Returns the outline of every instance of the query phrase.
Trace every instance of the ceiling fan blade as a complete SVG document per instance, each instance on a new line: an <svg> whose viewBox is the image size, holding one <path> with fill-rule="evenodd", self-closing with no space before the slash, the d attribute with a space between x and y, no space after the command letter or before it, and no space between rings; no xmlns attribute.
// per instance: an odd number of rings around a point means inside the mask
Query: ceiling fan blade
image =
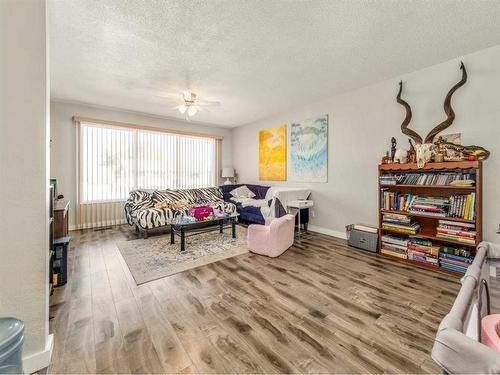
<svg viewBox="0 0 500 375"><path fill-rule="evenodd" d="M213 111L211 111L209 106L197 106L199 112L206 113L210 113Z"/></svg>
<svg viewBox="0 0 500 375"><path fill-rule="evenodd" d="M211 107L216 107L221 105L221 103L217 101L211 101L199 100L201 101L196 101L196 104L200 106Z"/></svg>
<svg viewBox="0 0 500 375"><path fill-rule="evenodd" d="M182 94L176 93L159 93L154 96L166 99L171 99L179 101L183 101L183 99Z"/></svg>
<svg viewBox="0 0 500 375"><path fill-rule="evenodd" d="M184 104L184 101L178 98L174 99L175 98L168 98L157 96L154 97L159 99L157 100L168 105L179 105Z"/></svg>

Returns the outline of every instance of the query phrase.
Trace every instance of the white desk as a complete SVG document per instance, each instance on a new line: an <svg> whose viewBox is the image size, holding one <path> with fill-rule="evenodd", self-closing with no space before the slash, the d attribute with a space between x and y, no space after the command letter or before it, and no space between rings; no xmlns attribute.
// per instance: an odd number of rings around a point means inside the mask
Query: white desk
<svg viewBox="0 0 500 375"><path fill-rule="evenodd" d="M294 201L289 201L287 204L287 210L290 214L291 209L297 210L298 220L298 228L297 235L300 236L301 234L301 217L300 210L306 208L310 208L314 206L314 202L311 200L292 200Z"/></svg>

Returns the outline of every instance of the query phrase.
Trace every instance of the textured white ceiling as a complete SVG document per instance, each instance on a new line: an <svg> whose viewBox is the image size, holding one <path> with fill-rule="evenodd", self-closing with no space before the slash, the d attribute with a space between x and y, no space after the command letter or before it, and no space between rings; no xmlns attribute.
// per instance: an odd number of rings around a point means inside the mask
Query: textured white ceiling
<svg viewBox="0 0 500 375"><path fill-rule="evenodd" d="M183 117L172 106L156 95L190 89L204 99L221 101L221 107L197 115L194 120L231 127L252 122L290 108L431 65L500 43L500 1L458 1L454 0L418 1L379 0L375 1L349 1L208 0L204 1L186 0L49 0L52 98L77 101L172 117Z"/></svg>

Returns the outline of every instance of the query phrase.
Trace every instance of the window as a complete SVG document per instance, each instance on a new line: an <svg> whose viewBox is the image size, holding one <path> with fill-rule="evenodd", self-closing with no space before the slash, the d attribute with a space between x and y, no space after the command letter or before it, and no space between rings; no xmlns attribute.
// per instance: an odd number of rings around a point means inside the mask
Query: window
<svg viewBox="0 0 500 375"><path fill-rule="evenodd" d="M82 203L99 202L122 201L127 199L130 191L137 188L144 189L169 189L208 187L216 185L216 172L217 168L216 153L216 140L212 138L197 137L163 132L138 129L116 127L87 123L80 123L80 195Z"/></svg>

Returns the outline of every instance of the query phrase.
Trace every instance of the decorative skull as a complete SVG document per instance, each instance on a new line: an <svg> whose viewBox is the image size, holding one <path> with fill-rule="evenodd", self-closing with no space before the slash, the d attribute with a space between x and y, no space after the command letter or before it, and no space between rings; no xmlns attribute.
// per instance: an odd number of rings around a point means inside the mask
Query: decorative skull
<svg viewBox="0 0 500 375"><path fill-rule="evenodd" d="M427 162L431 161L434 156L436 153L436 146L432 143L425 143L423 144L415 144L416 153L416 157L417 167L419 168L423 168Z"/></svg>
<svg viewBox="0 0 500 375"><path fill-rule="evenodd" d="M408 126L411 120L412 114L410 105L405 101L401 97L403 82L398 83L400 86L398 94L396 98L398 103L405 107L406 111L406 116L401 125L402 133L411 138L415 142L416 158L418 168L423 168L427 162L429 162L437 152L437 146L433 143L435 136L448 127L454 122L455 114L451 105L451 99L454 92L466 83L467 79L467 73L464 64L461 62L462 77L460 81L451 88L446 97L444 103L444 109L447 119L435 126L423 140L421 136L413 130L409 129Z"/></svg>
<svg viewBox="0 0 500 375"><path fill-rule="evenodd" d="M407 151L401 148L396 150L394 158L394 162L399 163L406 163L407 161Z"/></svg>

